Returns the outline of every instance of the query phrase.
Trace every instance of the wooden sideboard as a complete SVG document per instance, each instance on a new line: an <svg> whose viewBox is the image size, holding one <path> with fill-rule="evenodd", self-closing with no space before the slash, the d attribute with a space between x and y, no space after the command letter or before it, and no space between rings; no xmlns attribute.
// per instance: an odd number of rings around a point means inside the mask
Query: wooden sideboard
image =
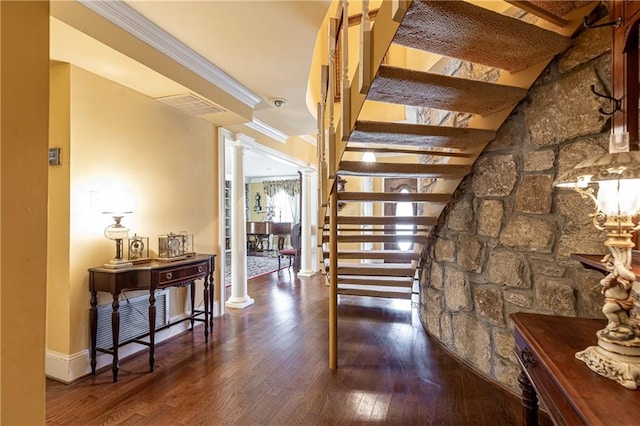
<svg viewBox="0 0 640 426"><path fill-rule="evenodd" d="M213 325L213 316L210 311L213 306L214 286L213 275L215 268L215 255L207 254L198 254L187 259L170 262L164 262L156 260L119 269L97 267L89 269L89 289L91 293L89 322L90 320L90 359L92 374L96 374L96 359L97 351L113 355L112 367L113 381L117 381L119 368L118 347L133 342L149 346L149 358L150 372L154 369L155 331L157 331L155 325L156 319L155 290L175 286L190 286L191 306L191 313L179 322L190 321L192 330L196 320L204 322L205 341L208 341L209 327ZM149 290L149 333L125 342L119 342L120 319L119 308L119 299L122 291ZM112 334L112 348L101 348L96 346L97 332L97 291L110 293L112 297L112 312L111 316ZM197 279L204 279L204 310L195 309L195 283ZM162 329L176 324L176 322L165 325ZM149 342L140 339L149 336Z"/></svg>
<svg viewBox="0 0 640 426"><path fill-rule="evenodd" d="M563 317L526 313L513 313L511 317L515 326L515 352L522 369L519 381L522 392L524 425L538 425L538 399L554 423L560 425L623 425L638 424L637 416L633 410L640 405L640 392L626 389L614 381L603 377L591 371L582 361L575 358L575 353L589 346L597 345L596 331L605 327L607 320Z"/></svg>

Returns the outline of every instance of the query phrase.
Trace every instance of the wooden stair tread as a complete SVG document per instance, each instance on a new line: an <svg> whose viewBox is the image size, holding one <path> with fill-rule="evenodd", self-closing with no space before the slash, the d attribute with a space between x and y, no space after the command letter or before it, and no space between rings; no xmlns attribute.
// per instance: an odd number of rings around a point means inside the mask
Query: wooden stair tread
<svg viewBox="0 0 640 426"><path fill-rule="evenodd" d="M376 101L399 104L434 108L451 111L472 113L482 115L487 115L500 111L516 104L527 95L527 90L518 87L508 86L485 82L395 67L383 64L379 69L378 73L371 86L367 99Z"/></svg>
<svg viewBox="0 0 640 426"><path fill-rule="evenodd" d="M396 234L369 234L347 235L338 235L338 243L347 243L351 242L358 243L366 242L379 243L394 243L399 241L404 242L418 242L426 238L428 234L426 231L425 233L415 234L404 234L400 235ZM329 242L329 235L323 235L322 242Z"/></svg>
<svg viewBox="0 0 640 426"><path fill-rule="evenodd" d="M437 217L421 216L343 216L339 215L337 220L339 225L388 225L403 224L427 226L435 226L438 219ZM329 218L325 216L325 225L329 225Z"/></svg>
<svg viewBox="0 0 640 426"><path fill-rule="evenodd" d="M348 142L372 143L396 145L448 148L464 148L483 147L487 143L495 138L496 132L489 130L417 124L364 121L357 121Z"/></svg>
<svg viewBox="0 0 640 426"><path fill-rule="evenodd" d="M398 260L417 260L420 254L414 251L394 250L340 250L338 253L338 259L353 259ZM323 251L323 257L328 258L330 252L326 251Z"/></svg>
<svg viewBox="0 0 640 426"><path fill-rule="evenodd" d="M366 228L359 226L354 225L350 226L346 225L339 225L338 230L339 234L368 233L387 233L393 229L399 229L405 231L411 231L419 233L426 233L430 232L434 225L416 225L406 224L401 228L391 227L387 227L379 225L372 226L370 225ZM330 232L330 228L328 227L322 229L325 232Z"/></svg>
<svg viewBox="0 0 640 426"><path fill-rule="evenodd" d="M361 161L341 161L338 168L338 175L355 176L401 177L443 178L461 178L467 175L471 171L471 166L467 165L435 164L395 163L369 162Z"/></svg>
<svg viewBox="0 0 640 426"><path fill-rule="evenodd" d="M452 198L452 194L442 193L413 193L391 192L338 192L338 201L357 202L419 202L442 203L448 203Z"/></svg>
<svg viewBox="0 0 640 426"><path fill-rule="evenodd" d="M383 232L388 232L392 229L396 229L394 223L389 226L379 225L371 225L367 224L365 229L360 225L338 225L338 233L344 234L349 233L358 232L356 233L365 232L372 232L376 233ZM426 232L430 231L433 225L417 225L404 222L402 228L398 228L404 231L412 230L415 232ZM322 231L329 232L330 228L325 226Z"/></svg>
<svg viewBox="0 0 640 426"><path fill-rule="evenodd" d="M513 73L523 70L543 60L549 59L569 47L570 40L556 33L508 16L463 1L414 1L409 8L392 42L401 45L506 70Z"/></svg>
<svg viewBox="0 0 640 426"><path fill-rule="evenodd" d="M403 263L370 263L348 262L338 262L338 268L343 267L348 268L346 267L357 269L369 269L374 268L383 269L406 268L411 264Z"/></svg>
<svg viewBox="0 0 640 426"><path fill-rule="evenodd" d="M555 14L544 8L539 7L533 2L525 0L505 0L506 2L511 4L525 11L554 24L559 27L563 27L567 25L568 21ZM564 3L562 2L558 1L558 3Z"/></svg>
<svg viewBox="0 0 640 426"><path fill-rule="evenodd" d="M351 296L374 297L390 298L399 299L412 300L412 293L410 290L406 291L397 290L393 287L389 289L379 290L352 288L342 288L338 287L338 294L342 295Z"/></svg>
<svg viewBox="0 0 640 426"><path fill-rule="evenodd" d="M401 270L394 271L390 269L374 269L358 271L345 267L337 269L340 277L339 282L342 281L351 276L356 277L380 277L388 279L395 278L413 278L415 274L415 268L405 268Z"/></svg>
<svg viewBox="0 0 640 426"><path fill-rule="evenodd" d="M507 2L522 8L543 18L544 19L549 18L528 9L522 6L530 5L540 9L552 16L562 17L571 11L582 7L592 2L594 0L584 0L562 1L558 0L554 1L542 0L518 1L511 1L507 0Z"/></svg>
<svg viewBox="0 0 640 426"><path fill-rule="evenodd" d="M395 276L399 277L403 276L408 277L414 277L416 268L411 263L367 263L345 262L338 262L338 275L341 276L351 275L370 276Z"/></svg>
<svg viewBox="0 0 640 426"><path fill-rule="evenodd" d="M413 277L378 277L372 276L338 275L338 283L344 285L355 285L362 286L366 285L378 287L382 286L406 288L411 288L414 280Z"/></svg>
<svg viewBox="0 0 640 426"><path fill-rule="evenodd" d="M458 158L471 158L474 154L466 152L455 152L434 150L401 148L387 148L365 147L355 147L353 143L350 143L345 149L346 151L353 152L358 152L362 153L369 152L381 154L405 154L426 156Z"/></svg>

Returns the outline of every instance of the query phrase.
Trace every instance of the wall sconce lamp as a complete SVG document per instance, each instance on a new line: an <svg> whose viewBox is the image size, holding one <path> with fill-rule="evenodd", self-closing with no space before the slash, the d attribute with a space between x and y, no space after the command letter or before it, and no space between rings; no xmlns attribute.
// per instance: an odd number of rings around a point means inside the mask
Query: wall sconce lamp
<svg viewBox="0 0 640 426"><path fill-rule="evenodd" d="M608 321L607 327L597 332L598 346L591 346L576 354L576 358L581 359L593 371L603 376L616 381L626 388L635 389L640 385L640 283L632 269L633 233L640 229L640 225L635 225L634 220L640 212L640 152L612 152L590 157L556 179L554 186L562 188L570 188L594 202L595 209L591 216L595 227L606 232L606 239L604 245L611 251L601 260L610 273L600 281L605 300L602 310ZM625 138L625 134L611 134L611 151L615 151L615 144Z"/></svg>

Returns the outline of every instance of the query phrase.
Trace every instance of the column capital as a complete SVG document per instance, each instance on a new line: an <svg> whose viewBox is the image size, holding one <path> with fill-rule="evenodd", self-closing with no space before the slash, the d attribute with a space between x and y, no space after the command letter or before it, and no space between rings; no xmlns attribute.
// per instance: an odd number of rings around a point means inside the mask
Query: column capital
<svg viewBox="0 0 640 426"><path fill-rule="evenodd" d="M253 138L244 134L240 133L238 133L236 139L238 142L242 143L245 147L250 148L256 145L256 140Z"/></svg>
<svg viewBox="0 0 640 426"><path fill-rule="evenodd" d="M242 148L244 151L250 149L254 149L258 144L254 139L248 136L241 133L232 133L233 137L229 136L229 141L230 146L236 149Z"/></svg>
<svg viewBox="0 0 640 426"><path fill-rule="evenodd" d="M230 143L230 147L236 152L240 153L244 153L244 151L248 149L242 142L241 140L234 140L229 141Z"/></svg>
<svg viewBox="0 0 640 426"><path fill-rule="evenodd" d="M218 128L219 136L225 140L233 141L237 139L236 135L237 134L223 127Z"/></svg>
<svg viewBox="0 0 640 426"><path fill-rule="evenodd" d="M255 139L242 133L233 132L225 128L220 128L219 133L222 138L232 146L241 145L246 148L250 148L256 145Z"/></svg>
<svg viewBox="0 0 640 426"><path fill-rule="evenodd" d="M316 170L316 169L309 166L308 166L300 169L300 172L304 175L308 177L312 175Z"/></svg>

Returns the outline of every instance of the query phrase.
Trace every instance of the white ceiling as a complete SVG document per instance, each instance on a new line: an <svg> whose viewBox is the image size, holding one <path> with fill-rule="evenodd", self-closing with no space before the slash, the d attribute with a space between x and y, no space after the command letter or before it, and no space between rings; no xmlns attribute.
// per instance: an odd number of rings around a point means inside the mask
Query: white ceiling
<svg viewBox="0 0 640 426"><path fill-rule="evenodd" d="M253 111L253 118L288 136L315 134L315 119L308 110L305 102L311 57L320 25L330 4L329 0L300 0L170 1L128 1L124 3L138 12L174 39L184 44L260 98ZM52 2L51 59L71 63L155 98L194 91L156 71L153 65L138 62L118 51L118 46L109 46L83 33L97 30L84 28L81 19L76 23L58 11L62 2ZM250 152L246 155L245 170L248 176L275 176L282 170L295 173L296 167L292 165L290 169L281 164L267 164L264 157ZM272 104L275 98L286 99L286 103L281 109ZM232 130L240 133L244 126L235 126ZM84 6L80 7L85 14Z"/></svg>
<svg viewBox="0 0 640 426"><path fill-rule="evenodd" d="M330 1L271 1L267 0L237 1L133 1L128 4L163 29L204 57L263 99L257 106L253 116L288 135L315 134L315 120L306 107L305 98L312 54L319 28L329 6ZM274 97L288 100L282 108L275 107L271 101Z"/></svg>

